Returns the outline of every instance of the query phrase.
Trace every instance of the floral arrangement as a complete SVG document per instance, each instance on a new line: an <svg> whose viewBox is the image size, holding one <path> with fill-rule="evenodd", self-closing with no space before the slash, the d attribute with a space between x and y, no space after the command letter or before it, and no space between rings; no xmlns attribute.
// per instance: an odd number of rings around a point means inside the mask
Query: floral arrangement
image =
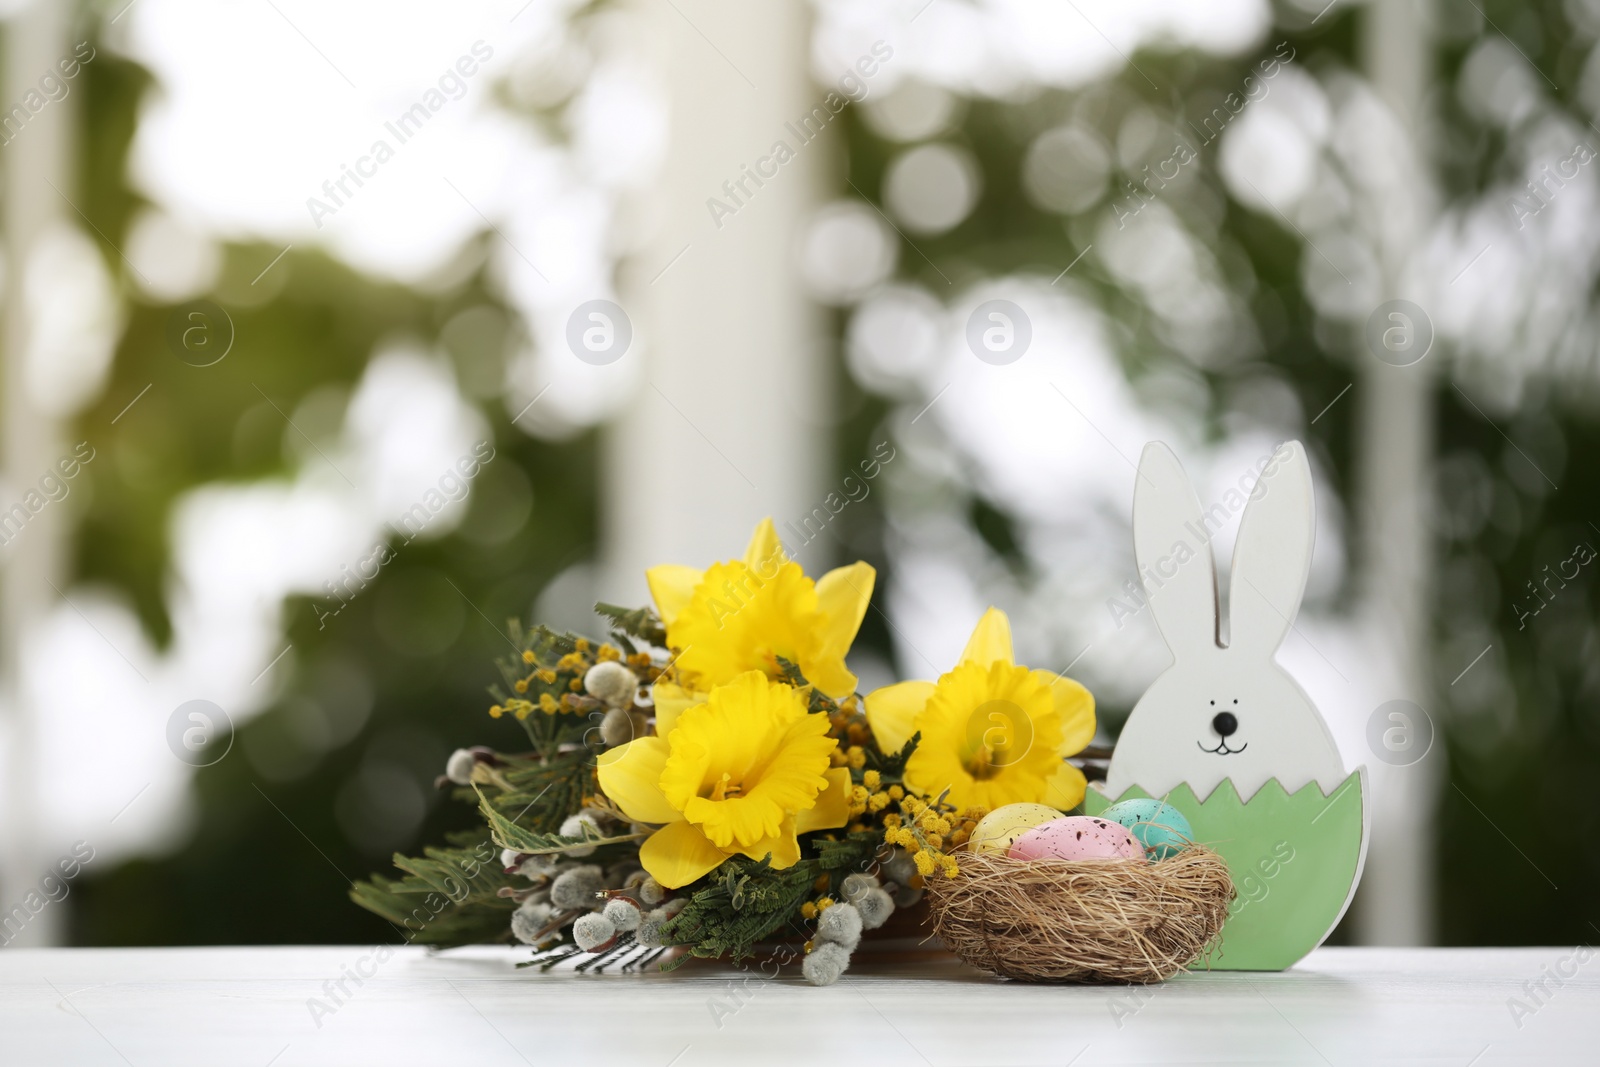
<svg viewBox="0 0 1600 1067"><path fill-rule="evenodd" d="M1073 762L1095 734L1094 699L1082 685L1061 675L1015 664L1008 619L993 607L982 615L959 661L936 681L904 681L862 696L845 660L874 593L875 571L862 561L811 579L789 558L770 519L759 524L743 558L697 568L664 564L647 572L653 608L596 607L613 625L607 641L512 624L521 655L504 662L488 715L520 725L527 746L516 752L483 747L455 751L439 783L481 811L487 831L457 833L420 857L395 856L403 878L376 877L355 887L352 898L427 945L523 942L544 969L578 956L578 969L674 967L691 957L748 957L761 942L804 942L802 973L817 985L837 980L862 936L918 902L930 881L956 878L979 821L997 808L1026 803L1065 813L1083 802L1086 776Z"/></svg>

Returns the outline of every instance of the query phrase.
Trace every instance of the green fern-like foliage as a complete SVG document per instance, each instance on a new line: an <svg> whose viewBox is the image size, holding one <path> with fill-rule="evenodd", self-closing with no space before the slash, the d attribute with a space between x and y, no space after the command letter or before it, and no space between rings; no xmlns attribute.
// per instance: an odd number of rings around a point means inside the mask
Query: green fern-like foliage
<svg viewBox="0 0 1600 1067"><path fill-rule="evenodd" d="M394 863L406 876L396 880L377 875L352 887L350 895L354 902L388 921L407 942L448 947L477 943L505 942L510 939L510 912L517 906L511 898L498 895L501 889L512 887L512 879L500 866L497 849L487 833L466 831L450 834L448 847L428 847L421 858L395 854Z"/></svg>
<svg viewBox="0 0 1600 1067"><path fill-rule="evenodd" d="M502 757L497 777L508 789L495 782L481 787L477 792L463 791L463 798L478 804L492 827L503 825L536 834L555 834L568 816L580 810L583 800L597 791L593 754L585 749L548 759ZM509 842L502 847L519 847Z"/></svg>
<svg viewBox="0 0 1600 1067"><path fill-rule="evenodd" d="M796 915L818 874L815 861L803 861L781 871L772 869L767 860L753 861L737 856L722 863L704 888L695 893L686 907L664 926L663 934L669 942L689 946L689 954L664 966L670 970L691 957L716 958L726 954L735 962L751 956L754 944L773 935Z"/></svg>
<svg viewBox="0 0 1600 1067"><path fill-rule="evenodd" d="M619 635L634 639L640 644L634 647L652 647L665 648L667 644L666 631L659 616L649 606L632 609L602 602L595 605L596 613L610 619L613 627L613 636Z"/></svg>
<svg viewBox="0 0 1600 1067"><path fill-rule="evenodd" d="M477 802L489 825L482 830L454 833L447 838L450 847L426 848L421 858L396 854L393 863L406 875L398 880L377 875L351 888L351 900L388 921L409 942L445 947L510 941L510 916L517 903L499 892L527 886L505 873L498 856L502 847L530 853L556 853L578 846L611 843L584 838L563 838L554 832L594 789L594 771L589 753L579 750L548 761L500 756L490 783L475 789L456 790L456 798ZM603 862L606 852L596 853Z"/></svg>
<svg viewBox="0 0 1600 1067"><path fill-rule="evenodd" d="M883 836L879 829L854 832L839 838L819 838L811 844L816 853L819 873L833 874L840 878L844 875L866 867L882 846Z"/></svg>
<svg viewBox="0 0 1600 1067"><path fill-rule="evenodd" d="M664 966L671 970L690 957L715 958L727 955L734 963L751 956L755 945L788 927L795 937L810 936L798 917L800 905L812 894L815 883L826 874L836 879L868 865L881 843L881 833L873 831L852 833L842 838L819 838L811 844L816 854L783 870L774 870L767 859L756 861L734 856L719 866L681 912L665 925L664 933L669 942L689 946L689 954Z"/></svg>

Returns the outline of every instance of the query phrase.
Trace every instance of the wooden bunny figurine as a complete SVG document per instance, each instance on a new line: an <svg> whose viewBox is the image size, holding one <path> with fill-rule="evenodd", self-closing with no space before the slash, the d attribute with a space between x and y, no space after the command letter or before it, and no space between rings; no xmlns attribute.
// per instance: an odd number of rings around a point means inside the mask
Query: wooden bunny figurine
<svg viewBox="0 0 1600 1067"><path fill-rule="evenodd" d="M1104 787L1090 788L1084 810L1097 816L1116 801L1140 796L1161 798L1185 816L1198 844L1213 848L1226 861L1237 893L1209 967L1227 970L1279 970L1291 966L1327 938L1351 902L1364 865L1371 818L1366 767L1348 774L1324 720L1304 690L1275 662L1275 654L1293 626L1309 574L1314 532L1313 491L1304 447L1292 440L1261 461L1239 528L1231 575L1228 642L1223 645L1211 539L1239 506L1216 504L1206 513L1172 451L1162 443L1147 444L1138 467L1133 516L1135 551L1149 606L1174 660L1136 704L1117 741Z"/></svg>
<svg viewBox="0 0 1600 1067"><path fill-rule="evenodd" d="M1298 613L1310 568L1314 529L1313 489L1303 445L1293 440L1281 446L1266 463L1245 508L1233 556L1229 603L1229 643L1220 644L1216 569L1209 540L1228 513L1219 503L1208 518L1174 453L1161 442L1147 444L1138 466L1133 513L1135 555L1151 610L1174 661L1139 700L1121 734L1108 772L1107 791L1116 796L1135 784L1158 796L1185 782L1203 799L1226 777L1246 799L1274 776L1290 793L1313 780L1328 794L1347 776L1328 727L1306 693L1273 659Z"/></svg>

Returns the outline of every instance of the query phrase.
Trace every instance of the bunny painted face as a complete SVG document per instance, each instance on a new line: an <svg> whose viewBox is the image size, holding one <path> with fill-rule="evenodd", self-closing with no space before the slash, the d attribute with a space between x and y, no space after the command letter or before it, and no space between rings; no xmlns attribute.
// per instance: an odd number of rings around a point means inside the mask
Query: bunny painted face
<svg viewBox="0 0 1600 1067"><path fill-rule="evenodd" d="M1172 451L1161 443L1150 443L1141 458L1135 490L1134 519L1135 552L1152 613L1175 660L1138 702L1118 741L1108 773L1107 790L1115 797L1136 784L1157 797L1185 782L1202 798L1227 778L1246 799L1273 777L1291 791L1314 779L1326 794L1347 776L1329 730L1306 694L1273 659L1298 611L1310 565L1314 516L1309 468L1300 442L1287 442L1266 463L1244 513L1235 549L1229 598L1230 644L1220 645L1216 573L1209 540L1228 518L1221 504L1206 514Z"/></svg>
<svg viewBox="0 0 1600 1067"><path fill-rule="evenodd" d="M1253 683L1243 680L1229 688L1219 691L1219 696L1196 706L1198 725L1195 747L1201 752L1218 757L1238 756L1248 751L1253 741L1258 745L1273 745L1281 732L1279 720L1289 716L1274 716L1273 709L1292 708L1306 697L1288 676L1276 671L1274 664L1273 669L1262 673ZM1219 669L1230 669L1225 658Z"/></svg>
<svg viewBox="0 0 1600 1067"><path fill-rule="evenodd" d="M1241 753L1248 748L1248 741L1240 741L1235 737L1239 728L1239 721L1236 713L1239 698L1234 698L1232 702L1235 708L1231 710L1224 704L1224 710L1218 712L1212 717L1210 726L1217 739L1216 745L1210 748L1205 747L1205 741L1196 742L1202 751L1215 755L1228 755ZM1210 703L1213 708L1217 707L1217 702L1213 699ZM1231 746L1228 738L1235 738Z"/></svg>

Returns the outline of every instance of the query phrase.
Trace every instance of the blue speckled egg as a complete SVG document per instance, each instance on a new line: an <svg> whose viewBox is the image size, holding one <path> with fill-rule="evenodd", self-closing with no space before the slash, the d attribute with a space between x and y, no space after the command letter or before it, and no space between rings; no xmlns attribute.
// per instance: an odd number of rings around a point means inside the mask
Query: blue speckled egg
<svg viewBox="0 0 1600 1067"><path fill-rule="evenodd" d="M1104 810L1103 816L1127 828L1142 845L1152 860L1164 859L1176 854L1187 845L1193 843L1193 832L1189 822L1181 812L1157 799L1141 798L1125 800Z"/></svg>

